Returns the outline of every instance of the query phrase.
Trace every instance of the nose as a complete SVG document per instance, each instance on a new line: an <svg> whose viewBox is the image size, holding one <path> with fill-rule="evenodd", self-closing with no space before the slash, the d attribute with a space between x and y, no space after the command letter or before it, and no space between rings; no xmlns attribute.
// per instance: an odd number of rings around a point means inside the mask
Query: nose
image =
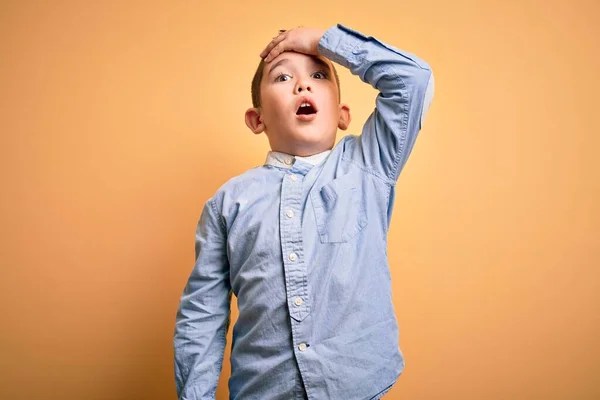
<svg viewBox="0 0 600 400"><path fill-rule="evenodd" d="M312 90L310 86L303 80L299 80L296 86L295 91L298 93L302 93L300 92L307 91L312 92Z"/></svg>

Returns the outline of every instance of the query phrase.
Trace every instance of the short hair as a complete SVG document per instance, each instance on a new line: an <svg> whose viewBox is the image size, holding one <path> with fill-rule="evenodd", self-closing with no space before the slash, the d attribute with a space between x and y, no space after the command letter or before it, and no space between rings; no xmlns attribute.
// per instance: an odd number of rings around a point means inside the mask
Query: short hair
<svg viewBox="0 0 600 400"><path fill-rule="evenodd" d="M258 66L256 71L252 80L251 89L251 94L253 107L258 108L261 106L260 92L260 88L262 80L265 63L264 59L261 59ZM338 101L341 101L341 92L339 76L335 67L332 62L331 65L335 79L338 89Z"/></svg>

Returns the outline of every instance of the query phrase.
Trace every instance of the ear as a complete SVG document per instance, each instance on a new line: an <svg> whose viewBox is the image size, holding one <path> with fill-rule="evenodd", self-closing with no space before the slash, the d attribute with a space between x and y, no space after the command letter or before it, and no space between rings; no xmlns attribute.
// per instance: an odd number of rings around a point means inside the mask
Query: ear
<svg viewBox="0 0 600 400"><path fill-rule="evenodd" d="M246 124L255 134L259 134L263 132L265 128L265 126L261 119L261 113L259 108L249 108L245 113L245 120Z"/></svg>
<svg viewBox="0 0 600 400"><path fill-rule="evenodd" d="M348 105L342 103L341 102L339 106L340 108L340 116L338 124L338 128L342 130L346 130L351 122L351 118L350 109Z"/></svg>

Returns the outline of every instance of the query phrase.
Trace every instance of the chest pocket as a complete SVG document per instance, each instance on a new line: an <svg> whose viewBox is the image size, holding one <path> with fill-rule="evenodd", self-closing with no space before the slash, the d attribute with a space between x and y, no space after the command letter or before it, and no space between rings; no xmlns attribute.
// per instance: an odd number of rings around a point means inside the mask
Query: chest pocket
<svg viewBox="0 0 600 400"><path fill-rule="evenodd" d="M347 174L327 183L320 187L316 187L311 190L311 197L313 208L315 214L318 233L322 243L341 243L351 241L368 223L365 207L365 202L359 186L355 178L351 174Z"/></svg>

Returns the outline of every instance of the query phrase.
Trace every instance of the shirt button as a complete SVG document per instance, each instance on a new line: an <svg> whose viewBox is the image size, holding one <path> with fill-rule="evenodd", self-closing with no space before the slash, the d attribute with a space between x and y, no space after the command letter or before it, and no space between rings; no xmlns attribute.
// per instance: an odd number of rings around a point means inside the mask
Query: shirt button
<svg viewBox="0 0 600 400"><path fill-rule="evenodd" d="M303 303L303 299L300 297L296 297L294 300L294 304L298 306L299 306Z"/></svg>
<svg viewBox="0 0 600 400"><path fill-rule="evenodd" d="M291 176L290 174L290 179L295 182L297 180L297 176L293 174Z"/></svg>
<svg viewBox="0 0 600 400"><path fill-rule="evenodd" d="M291 218L295 215L294 214L293 210L287 210L286 215Z"/></svg>
<svg viewBox="0 0 600 400"><path fill-rule="evenodd" d="M290 165L292 164L292 159L290 158L286 158L284 161L285 164Z"/></svg>
<svg viewBox="0 0 600 400"><path fill-rule="evenodd" d="M307 345L304 343L300 343L298 347L299 350L303 352L307 349Z"/></svg>
<svg viewBox="0 0 600 400"><path fill-rule="evenodd" d="M289 258L291 261L295 261L297 259L297 255L295 253L291 253L289 256Z"/></svg>

